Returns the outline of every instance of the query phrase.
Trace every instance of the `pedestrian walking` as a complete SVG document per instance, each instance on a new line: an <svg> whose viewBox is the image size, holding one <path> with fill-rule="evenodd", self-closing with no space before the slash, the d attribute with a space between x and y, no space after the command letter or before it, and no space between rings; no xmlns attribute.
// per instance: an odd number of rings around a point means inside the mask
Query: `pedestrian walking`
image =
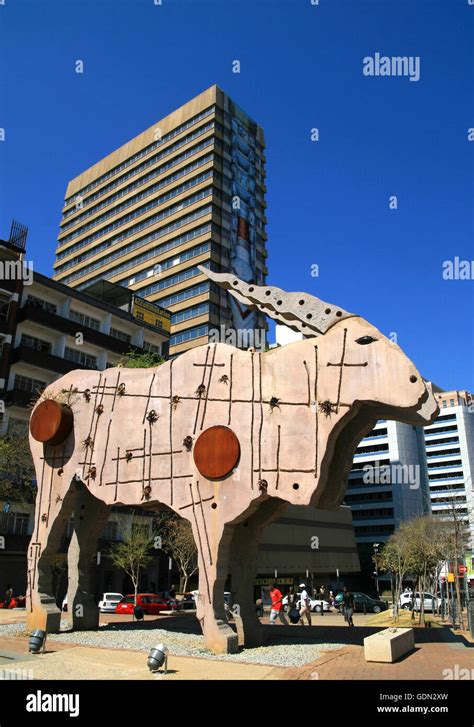
<svg viewBox="0 0 474 727"><path fill-rule="evenodd" d="M3 608L8 609L10 603L13 596L13 590L10 584L7 584L7 587L5 593L4 599Z"/></svg>
<svg viewBox="0 0 474 727"><path fill-rule="evenodd" d="M298 586L301 590L300 597L300 623L304 626L304 616L306 616L309 627L312 625L311 619L310 600L309 595L306 589L306 584L302 583Z"/></svg>
<svg viewBox="0 0 474 727"><path fill-rule="evenodd" d="M275 584L272 584L270 591L271 604L270 619L270 625L274 625L277 617L283 625L289 625L284 612L282 604L283 596L280 590L276 586Z"/></svg>
<svg viewBox="0 0 474 727"><path fill-rule="evenodd" d="M353 619L353 615L355 607L354 597L351 591L345 587L343 589L343 600L344 618L348 625L349 626L354 626Z"/></svg>

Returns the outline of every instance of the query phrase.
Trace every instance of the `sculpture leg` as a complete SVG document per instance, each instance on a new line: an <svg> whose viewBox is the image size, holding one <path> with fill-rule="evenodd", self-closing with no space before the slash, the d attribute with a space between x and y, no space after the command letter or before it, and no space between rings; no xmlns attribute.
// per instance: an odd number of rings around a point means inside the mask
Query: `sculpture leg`
<svg viewBox="0 0 474 727"><path fill-rule="evenodd" d="M257 571L258 540L256 537L255 528L242 523L236 526L232 543L232 550L231 569L233 605L240 646L251 647L260 646L266 642L264 630L256 612L256 606L254 596L254 582Z"/></svg>
<svg viewBox="0 0 474 727"><path fill-rule="evenodd" d="M76 487L73 483L63 498L56 498L51 501L51 495L45 498L42 487L37 497L35 517L35 525L28 551L28 583L27 626L29 630L39 628L51 633L58 633L60 629L61 612L57 606L52 580L52 569L53 561L59 550L62 538L65 532L68 521L74 508L76 493Z"/></svg>
<svg viewBox="0 0 474 727"><path fill-rule="evenodd" d="M224 589L228 574L228 567L229 547L232 536L232 530L231 526L226 526L222 535L215 546L207 540L207 531L194 527L193 531L198 551L199 565L199 595L197 605L197 617L201 625L207 648L216 654L223 653L235 653L238 649L238 636L228 623L224 605Z"/></svg>
<svg viewBox="0 0 474 727"><path fill-rule="evenodd" d="M264 628L257 615L254 594L254 580L258 571L258 549L263 529L276 518L279 512L285 509L288 505L280 500L272 498L262 503L257 511L243 522L234 526L234 533L231 545L230 568L232 583L233 604L237 606L235 620L239 637L239 644L248 648L263 645L268 639L268 633Z"/></svg>
<svg viewBox="0 0 474 727"><path fill-rule="evenodd" d="M68 610L72 624L73 630L90 630L97 629L99 625L99 609L94 599L92 574L96 558L99 537L103 531L110 513L110 507L93 496L81 482L77 496L74 512L74 529L68 551Z"/></svg>

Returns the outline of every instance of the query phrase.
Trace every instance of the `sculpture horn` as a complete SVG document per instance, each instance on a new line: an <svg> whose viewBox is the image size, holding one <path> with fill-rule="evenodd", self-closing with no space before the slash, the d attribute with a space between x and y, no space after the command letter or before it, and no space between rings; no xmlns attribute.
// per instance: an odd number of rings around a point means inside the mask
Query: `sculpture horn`
<svg viewBox="0 0 474 727"><path fill-rule="evenodd" d="M289 293L279 288L272 286L259 286L245 282L230 273L217 273L198 265L199 270L214 282L226 289L240 302L246 305L255 307L270 317L296 331L300 332L309 337L325 334L337 321L356 316L341 308L325 302L316 297L304 293L296 292Z"/></svg>

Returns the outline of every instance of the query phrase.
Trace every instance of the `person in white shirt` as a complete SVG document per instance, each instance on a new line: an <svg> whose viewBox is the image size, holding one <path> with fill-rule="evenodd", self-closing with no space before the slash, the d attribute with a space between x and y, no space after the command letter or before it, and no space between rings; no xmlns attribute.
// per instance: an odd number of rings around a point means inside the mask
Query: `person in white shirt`
<svg viewBox="0 0 474 727"><path fill-rule="evenodd" d="M309 595L306 589L306 584L302 583L298 586L301 590L300 597L300 623L304 626L304 620L303 618L305 614L307 619L309 627L312 625L311 618L310 600Z"/></svg>

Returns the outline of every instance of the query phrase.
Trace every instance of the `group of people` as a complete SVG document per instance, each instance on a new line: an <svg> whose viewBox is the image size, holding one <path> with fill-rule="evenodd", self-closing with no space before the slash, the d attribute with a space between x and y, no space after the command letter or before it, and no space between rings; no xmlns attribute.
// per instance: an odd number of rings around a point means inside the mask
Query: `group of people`
<svg viewBox="0 0 474 727"><path fill-rule="evenodd" d="M305 618L309 626L312 626L311 613L311 599L305 583L300 583L298 587L300 591L296 595L292 586L287 594L288 602L288 612L295 608L299 600L299 623L304 626ZM271 607L270 616L270 625L274 625L277 619L284 625L289 625L285 612L283 604L285 597L274 583L270 588ZM345 587L343 587L342 606L344 618L349 626L354 626L353 619L353 615L355 607L354 596L350 590ZM335 596L331 590L328 595L324 586L320 586L319 592L313 589L313 599L327 600L332 605L336 604ZM324 613L322 606L320 614Z"/></svg>

